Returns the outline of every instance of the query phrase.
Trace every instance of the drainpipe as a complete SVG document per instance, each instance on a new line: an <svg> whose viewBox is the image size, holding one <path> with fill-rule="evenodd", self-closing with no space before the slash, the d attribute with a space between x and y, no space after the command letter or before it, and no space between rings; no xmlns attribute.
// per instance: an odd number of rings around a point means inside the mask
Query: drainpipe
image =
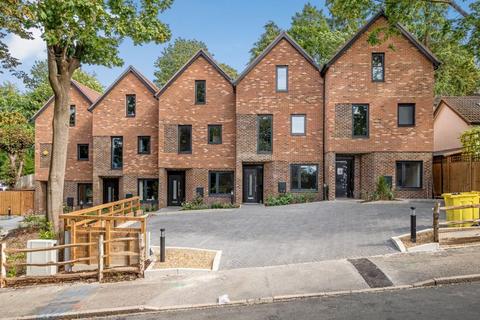
<svg viewBox="0 0 480 320"><path fill-rule="evenodd" d="M322 153L323 173L323 186L324 200L328 200L328 192L326 189L327 186L326 181L326 164L325 160L326 142L326 89L326 75L325 73L322 77L321 72L320 74L323 80L323 108L322 112L323 120L323 126L322 130L323 138L322 149L323 149Z"/></svg>

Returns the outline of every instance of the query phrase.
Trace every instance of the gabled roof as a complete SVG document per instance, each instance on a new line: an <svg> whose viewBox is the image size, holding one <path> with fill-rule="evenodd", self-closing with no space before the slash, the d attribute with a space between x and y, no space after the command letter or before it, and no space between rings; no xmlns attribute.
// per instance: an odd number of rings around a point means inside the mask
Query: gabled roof
<svg viewBox="0 0 480 320"><path fill-rule="evenodd" d="M323 67L321 72L323 76L328 69L338 58L342 56L344 52L350 48L356 40L368 30L376 21L382 17L388 19L383 10L381 10L366 23L350 40L345 43ZM428 59L433 63L435 70L441 63L437 57L426 47L422 44L409 32L400 24L396 22L395 27L399 29L400 33L404 36Z"/></svg>
<svg viewBox="0 0 480 320"><path fill-rule="evenodd" d="M237 85L256 65L276 46L281 40L285 40L291 44L304 58L318 70L320 70L319 67L313 58L294 40L289 36L287 32L284 31L278 35L260 55L255 58L239 76L235 81L235 85Z"/></svg>
<svg viewBox="0 0 480 320"><path fill-rule="evenodd" d="M72 79L71 81L71 85L90 103L92 103L96 100L102 95L98 92ZM54 95L52 95L38 111L31 117L30 121L35 121L35 120L54 100Z"/></svg>
<svg viewBox="0 0 480 320"><path fill-rule="evenodd" d="M197 53L190 58L175 74L169 79L156 95L156 97L159 97L189 66L200 57L202 57L214 67L227 81L233 85L232 79L230 77L220 66L213 58L209 53L202 49L200 49Z"/></svg>
<svg viewBox="0 0 480 320"><path fill-rule="evenodd" d="M154 83L149 80L135 68L134 67L130 65L107 89L99 98L94 101L92 105L87 109L92 112L94 108L99 104L122 79L130 73L134 74L152 93L154 96L158 90L158 88Z"/></svg>
<svg viewBox="0 0 480 320"><path fill-rule="evenodd" d="M446 96L442 97L436 108L434 112L434 117L439 113L440 106L443 101L453 111L461 118L467 123L471 125L476 125L480 124L480 96Z"/></svg>

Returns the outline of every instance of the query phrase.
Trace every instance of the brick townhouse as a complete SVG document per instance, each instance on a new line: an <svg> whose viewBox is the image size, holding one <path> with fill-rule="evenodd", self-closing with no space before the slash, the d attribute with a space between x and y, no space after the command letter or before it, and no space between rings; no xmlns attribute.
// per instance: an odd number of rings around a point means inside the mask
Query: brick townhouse
<svg viewBox="0 0 480 320"><path fill-rule="evenodd" d="M431 197L431 174L433 143L433 100L434 70L440 64L434 55L401 26L397 25L399 33L381 44L371 46L367 41L369 31L387 25L384 13L378 13L321 68L314 61L288 34L282 33L233 81L207 52L199 51L160 89L131 66L101 95L72 82L72 103L76 104L78 121L85 120L90 131L77 135L76 129L71 129L68 163L69 172L65 190L65 199L78 205L79 201L97 204L123 198L129 195L139 195L142 200L158 203L160 207L178 205L200 195L208 202L262 203L269 196L285 192L313 192L318 200L348 197L364 198L373 193L378 177L385 176L399 198ZM50 136L48 104L35 116L37 192L41 198L45 184ZM88 158L84 163L78 160L85 151L85 144L89 145ZM88 182L89 199L84 199L81 189Z"/></svg>

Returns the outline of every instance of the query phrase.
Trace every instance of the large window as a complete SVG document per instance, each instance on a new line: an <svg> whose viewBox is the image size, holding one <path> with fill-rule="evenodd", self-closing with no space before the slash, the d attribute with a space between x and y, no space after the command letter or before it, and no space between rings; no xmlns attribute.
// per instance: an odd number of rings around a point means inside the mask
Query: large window
<svg viewBox="0 0 480 320"><path fill-rule="evenodd" d="M295 164L291 166L291 190L296 191L300 191L317 190L317 177L318 165L309 165Z"/></svg>
<svg viewBox="0 0 480 320"><path fill-rule="evenodd" d="M385 58L384 53L373 53L372 56L372 81L379 82L383 82L384 80L385 71L384 62Z"/></svg>
<svg viewBox="0 0 480 320"><path fill-rule="evenodd" d="M121 169L123 166L123 137L112 137L111 140L111 164L112 169Z"/></svg>
<svg viewBox="0 0 480 320"><path fill-rule="evenodd" d="M81 206L89 206L93 204L93 185L90 183L79 183L78 186L78 191L77 204Z"/></svg>
<svg viewBox="0 0 480 320"><path fill-rule="evenodd" d="M136 95L134 94L130 94L126 95L126 116L129 117L135 117L136 113Z"/></svg>
<svg viewBox="0 0 480 320"><path fill-rule="evenodd" d="M206 102L206 81L204 80L195 80L195 104L205 104Z"/></svg>
<svg viewBox="0 0 480 320"><path fill-rule="evenodd" d="M291 134L294 135L305 135L306 129L306 116L304 115L300 115L296 114L298 115L291 115Z"/></svg>
<svg viewBox="0 0 480 320"><path fill-rule="evenodd" d="M77 159L83 161L88 161L89 159L89 145L87 144L78 144L77 147Z"/></svg>
<svg viewBox="0 0 480 320"><path fill-rule="evenodd" d="M353 137L368 137L369 133L368 118L369 118L368 105L352 105L352 133Z"/></svg>
<svg viewBox="0 0 480 320"><path fill-rule="evenodd" d="M282 65L284 66L276 66L276 90L279 92L287 92L288 90L288 66Z"/></svg>
<svg viewBox="0 0 480 320"><path fill-rule="evenodd" d="M422 188L423 172L423 161L397 161L396 164L396 186L399 188Z"/></svg>
<svg viewBox="0 0 480 320"><path fill-rule="evenodd" d="M157 201L158 199L158 185L159 187L158 179L139 179L138 182L138 194L140 198L141 201Z"/></svg>
<svg viewBox="0 0 480 320"><path fill-rule="evenodd" d="M192 129L191 125L179 125L178 128L178 152L181 153L191 153L192 151Z"/></svg>
<svg viewBox="0 0 480 320"><path fill-rule="evenodd" d="M415 104L399 104L398 107L398 126L402 127L406 127L415 126Z"/></svg>
<svg viewBox="0 0 480 320"><path fill-rule="evenodd" d="M257 147L258 153L272 153L273 135L273 115L259 115L257 118L257 131L258 129L257 138Z"/></svg>
<svg viewBox="0 0 480 320"><path fill-rule="evenodd" d="M208 125L208 143L211 144L221 144L222 142L222 126L220 125Z"/></svg>
<svg viewBox="0 0 480 320"><path fill-rule="evenodd" d="M151 144L150 142L151 140L150 136L139 136L138 139L138 154L150 154L151 150Z"/></svg>
<svg viewBox="0 0 480 320"><path fill-rule="evenodd" d="M209 172L209 195L230 195L233 190L234 186L234 172Z"/></svg>
<svg viewBox="0 0 480 320"><path fill-rule="evenodd" d="M76 106L74 105L70 105L69 114L69 125L70 127L74 127L76 124Z"/></svg>

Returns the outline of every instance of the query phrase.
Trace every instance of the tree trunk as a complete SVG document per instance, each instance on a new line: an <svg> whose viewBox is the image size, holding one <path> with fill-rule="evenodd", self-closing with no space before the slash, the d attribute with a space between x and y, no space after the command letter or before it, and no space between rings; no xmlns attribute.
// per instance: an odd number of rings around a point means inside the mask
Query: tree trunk
<svg viewBox="0 0 480 320"><path fill-rule="evenodd" d="M12 177L16 178L18 176L17 165L17 155L15 154L8 154L8 157L10 161L10 169L12 173L11 176ZM9 187L13 189L18 179L15 179L15 181L12 181L12 179L8 179L10 180L8 184L9 184Z"/></svg>

